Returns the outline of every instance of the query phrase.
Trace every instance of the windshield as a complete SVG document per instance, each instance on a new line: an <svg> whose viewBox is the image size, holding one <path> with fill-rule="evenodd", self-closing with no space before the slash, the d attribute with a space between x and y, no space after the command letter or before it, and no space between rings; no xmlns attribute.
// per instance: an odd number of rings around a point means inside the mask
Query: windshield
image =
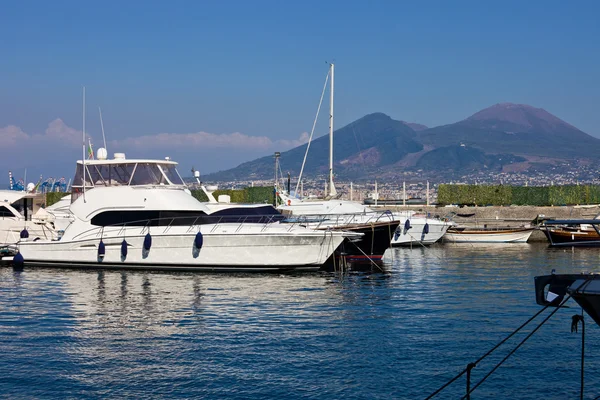
<svg viewBox="0 0 600 400"><path fill-rule="evenodd" d="M73 187L82 187L91 188L99 186L129 186L152 185L185 185L177 171L175 165L165 165L151 162L145 163L131 163L107 164L91 163L85 165L85 175L82 163L78 164L73 182ZM85 177L85 183L83 180L84 175Z"/></svg>
<svg viewBox="0 0 600 400"><path fill-rule="evenodd" d="M171 184L176 185L184 185L184 183L177 171L175 165L162 165L161 167Z"/></svg>
<svg viewBox="0 0 600 400"><path fill-rule="evenodd" d="M131 181L131 185L161 185L168 184L164 176L157 165L153 163L140 163L135 170L135 172Z"/></svg>

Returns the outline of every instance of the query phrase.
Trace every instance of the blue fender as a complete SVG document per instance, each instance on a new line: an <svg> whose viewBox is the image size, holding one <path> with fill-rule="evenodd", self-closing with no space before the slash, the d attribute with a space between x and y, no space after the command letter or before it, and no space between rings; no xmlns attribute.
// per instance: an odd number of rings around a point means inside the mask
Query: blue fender
<svg viewBox="0 0 600 400"><path fill-rule="evenodd" d="M203 236L201 232L199 231L196 235L194 241L194 245L197 249L201 249L203 245Z"/></svg>
<svg viewBox="0 0 600 400"><path fill-rule="evenodd" d="M152 238L150 234L151 233L147 233L144 239L143 246L143 248L147 251L149 251L151 247L152 243Z"/></svg>
<svg viewBox="0 0 600 400"><path fill-rule="evenodd" d="M123 240L121 244L121 257L123 261L126 259L128 251L128 243L125 241L127 240Z"/></svg>
<svg viewBox="0 0 600 400"><path fill-rule="evenodd" d="M105 255L105 245L103 241L102 240L99 242L98 249L98 256L101 257Z"/></svg>

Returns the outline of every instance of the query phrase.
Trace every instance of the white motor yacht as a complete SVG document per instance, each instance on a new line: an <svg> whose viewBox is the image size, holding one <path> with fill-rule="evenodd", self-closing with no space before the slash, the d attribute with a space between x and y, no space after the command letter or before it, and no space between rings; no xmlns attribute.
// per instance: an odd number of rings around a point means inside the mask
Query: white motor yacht
<svg viewBox="0 0 600 400"><path fill-rule="evenodd" d="M225 215L211 216L211 210L191 196L176 169L177 163L170 160L128 160L123 153L116 153L115 158L78 161L73 185L67 225L59 240L38 240L18 243L20 252L13 261L27 265L108 268L231 271L288 271L293 270L310 271L318 270L332 255L345 238L360 237L357 233L334 231L317 231L295 224L285 224L269 221L259 222L249 221L243 216Z"/></svg>

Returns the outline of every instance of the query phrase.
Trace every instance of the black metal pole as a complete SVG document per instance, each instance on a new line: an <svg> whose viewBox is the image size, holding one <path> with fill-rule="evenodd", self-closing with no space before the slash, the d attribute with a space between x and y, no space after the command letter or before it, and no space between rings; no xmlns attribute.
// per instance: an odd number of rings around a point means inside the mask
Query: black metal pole
<svg viewBox="0 0 600 400"><path fill-rule="evenodd" d="M582 312L581 318L582 328L582 332L581 365L581 382L580 395L580 399L583 400L584 394L584 371L585 349L585 323L583 313L583 309Z"/></svg>
<svg viewBox="0 0 600 400"><path fill-rule="evenodd" d="M470 400L470 390L471 392L470 386L471 374L471 370L475 367L475 363L470 363L467 365L466 372L466 399L469 400Z"/></svg>

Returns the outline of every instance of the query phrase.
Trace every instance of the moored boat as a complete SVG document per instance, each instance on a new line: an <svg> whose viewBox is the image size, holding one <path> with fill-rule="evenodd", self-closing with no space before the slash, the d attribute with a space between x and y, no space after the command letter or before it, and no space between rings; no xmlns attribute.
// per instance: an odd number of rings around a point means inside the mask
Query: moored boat
<svg viewBox="0 0 600 400"><path fill-rule="evenodd" d="M536 296L536 301L539 305L546 306L559 306L567 295L571 296L593 319L600 326L600 275L591 273L583 273L581 274L555 274L540 276L536 276L534 280Z"/></svg>
<svg viewBox="0 0 600 400"><path fill-rule="evenodd" d="M376 212L357 202L338 199L338 194L335 188L333 177L333 104L334 82L334 64L330 64L328 75L330 82L329 149L329 178L326 198L317 200L292 197L289 192L277 191L277 196L282 200L282 204L277 208L281 213L289 217L288 221L296 222L300 221L303 225L320 230L349 231L363 234L360 240L346 241L342 250L336 253L337 258L354 263L380 263L386 250L390 247L393 234L400 223L390 211ZM278 169L279 154L276 153L276 174Z"/></svg>
<svg viewBox="0 0 600 400"><path fill-rule="evenodd" d="M44 194L25 191L11 190L0 190L0 243L5 245L14 244L20 240L49 239L56 237L54 227L44 214L42 207L44 200Z"/></svg>
<svg viewBox="0 0 600 400"><path fill-rule="evenodd" d="M329 259L345 238L360 238L358 233L334 231L317 231L295 224L282 224L269 218L260 222L249 221L245 216L227 214L213 215L210 209L191 196L176 169L177 163L170 160L129 160L120 152L111 160L104 159L78 161L69 210L71 220L59 240L42 240L18 243L19 255L15 256L15 262L23 262L25 266L49 266L107 268L228 271L316 271Z"/></svg>
<svg viewBox="0 0 600 400"><path fill-rule="evenodd" d="M600 224L600 219L593 219L591 220L546 220L541 228L549 242L550 246L557 247L595 247L600 246L600 232L597 225Z"/></svg>
<svg viewBox="0 0 600 400"><path fill-rule="evenodd" d="M391 244L393 246L430 245L439 241L453 224L452 222L417 214L411 211L402 211L398 212L393 212L394 217L399 220L399 227L395 232Z"/></svg>
<svg viewBox="0 0 600 400"><path fill-rule="evenodd" d="M526 243L535 228L531 227L508 228L506 227L468 227L452 226L447 231L443 238L444 242L463 243Z"/></svg>

